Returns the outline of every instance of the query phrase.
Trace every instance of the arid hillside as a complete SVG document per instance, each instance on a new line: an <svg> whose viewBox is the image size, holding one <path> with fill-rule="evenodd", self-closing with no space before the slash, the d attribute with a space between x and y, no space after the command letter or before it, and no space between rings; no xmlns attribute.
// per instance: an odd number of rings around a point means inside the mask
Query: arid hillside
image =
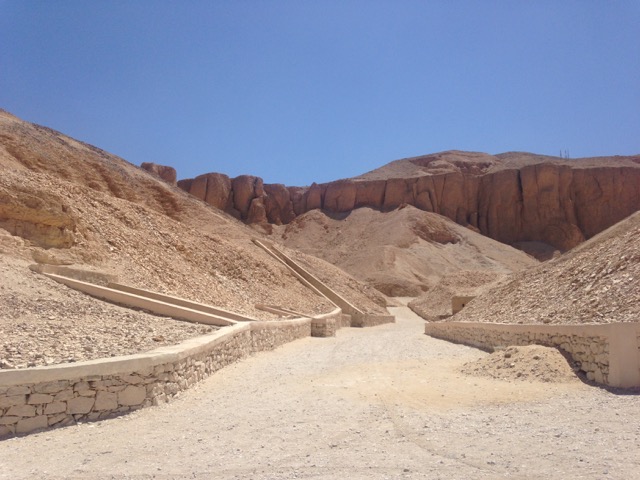
<svg viewBox="0 0 640 480"><path fill-rule="evenodd" d="M15 345L33 332L19 326L39 325L43 328L41 338L47 338L47 332L55 332L59 343L95 346L96 338L75 339L77 329L63 328L67 321L75 323L95 321L95 316L80 312L102 312L105 321L134 323L139 320L126 309L105 307L102 302L80 295L67 296L68 289L32 272L27 268L30 263L70 264L117 275L122 283L159 291L218 306L266 320L275 319L273 315L254 308L257 303L281 305L308 314L330 311L333 306L304 287L278 262L252 243L251 239L262 234L126 161L49 129L28 123L2 111L0 115L0 261L3 267L0 272L0 356L10 363L20 363ZM314 260L314 267L322 274L339 279L337 286L341 294L365 311L382 312L385 301L382 295L322 261ZM178 337L150 332L147 339L165 337L167 343ZM33 335L29 342L30 353L37 350L38 341ZM127 335L136 329L114 329L117 335ZM197 334L197 329L186 328L185 336ZM64 349L51 357L64 360ZM25 363L42 361L30 357ZM107 336L110 326L103 326Z"/></svg>
<svg viewBox="0 0 640 480"><path fill-rule="evenodd" d="M640 212L634 214L562 256L541 264L534 268L514 274L508 281L473 300L463 311L449 318L453 321L565 324L590 323L638 322L640 317Z"/></svg>
<svg viewBox="0 0 640 480"><path fill-rule="evenodd" d="M384 213L368 208L360 208L347 214L331 215L318 210L313 210L296 218L288 225L274 228L274 236L278 236L284 244L299 251L324 259L390 296L417 296L434 287L443 276L466 271L474 271L484 274L480 277L491 283L496 278L536 265L537 261L524 253L459 225L445 217L407 205L391 212Z"/></svg>
<svg viewBox="0 0 640 480"><path fill-rule="evenodd" d="M178 182L179 186L193 195L249 223L262 225L290 223L295 218L311 210L320 209L330 213L348 213L363 206L387 212L407 203L425 211L440 214L463 226L470 226L486 236L507 244L519 242L541 242L561 250L568 250L640 209L640 156L567 159L516 152L493 155L482 153L449 151L418 157L398 160L361 176L308 187L288 187L277 184L264 184L261 178L245 175L232 179L222 174L212 173Z"/></svg>

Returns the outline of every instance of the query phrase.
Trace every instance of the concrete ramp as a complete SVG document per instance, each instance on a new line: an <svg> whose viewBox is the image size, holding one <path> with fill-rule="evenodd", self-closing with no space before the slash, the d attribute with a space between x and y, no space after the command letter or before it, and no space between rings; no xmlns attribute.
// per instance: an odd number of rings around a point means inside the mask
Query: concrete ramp
<svg viewBox="0 0 640 480"><path fill-rule="evenodd" d="M174 304L145 296L82 281L59 275L48 273L43 274L52 279L89 295L114 303L130 307L143 309L161 315L192 322L218 326L226 326L235 324L237 321L204 311ZM166 299L172 298L167 296L162 296ZM192 302L192 306L199 305Z"/></svg>
<svg viewBox="0 0 640 480"><path fill-rule="evenodd" d="M305 318L309 316L281 306L260 304L256 304L255 307L260 310L264 311L278 315L282 317L299 318Z"/></svg>
<svg viewBox="0 0 640 480"><path fill-rule="evenodd" d="M147 290L133 287L127 285L116 283L108 283L108 288L121 291L175 305L207 313L221 317L225 319L241 322L247 322L258 321L257 319L220 308L196 302L181 298Z"/></svg>
<svg viewBox="0 0 640 480"><path fill-rule="evenodd" d="M353 305L308 271L271 243L263 240L253 239L253 243L257 245L282 263L305 285L318 294L326 298L348 315L363 315L363 312Z"/></svg>

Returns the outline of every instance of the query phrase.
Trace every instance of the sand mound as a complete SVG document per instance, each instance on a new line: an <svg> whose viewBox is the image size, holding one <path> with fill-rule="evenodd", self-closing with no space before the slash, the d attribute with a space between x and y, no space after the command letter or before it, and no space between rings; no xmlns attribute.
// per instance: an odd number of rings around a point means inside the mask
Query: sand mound
<svg viewBox="0 0 640 480"><path fill-rule="evenodd" d="M464 364L460 372L467 375L493 378L511 381L532 381L558 383L575 382L579 381L574 370L567 360L557 349L536 345L529 346L513 346L493 353L478 360Z"/></svg>
<svg viewBox="0 0 640 480"><path fill-rule="evenodd" d="M423 211L411 206L405 206L390 212L384 213L368 208L360 208L347 214L330 216L318 210L314 210L298 217L287 226L277 227L276 232L280 233L283 243L289 247L325 260L348 272L359 280L364 281L389 296L415 297L436 286L443 276L457 272L473 270L506 274L536 265L536 260L520 251L483 236L440 215Z"/></svg>
<svg viewBox="0 0 640 480"><path fill-rule="evenodd" d="M640 212L634 214L564 255L544 263L533 269L516 273L506 282L475 299L470 305L451 319L456 321L518 323L576 324L593 323L640 322Z"/></svg>

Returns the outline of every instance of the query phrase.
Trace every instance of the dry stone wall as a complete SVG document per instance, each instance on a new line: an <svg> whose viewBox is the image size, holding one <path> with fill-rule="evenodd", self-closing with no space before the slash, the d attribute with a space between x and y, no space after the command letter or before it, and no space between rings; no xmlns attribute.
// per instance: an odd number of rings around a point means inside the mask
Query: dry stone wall
<svg viewBox="0 0 640 480"><path fill-rule="evenodd" d="M338 309L319 317L267 322L247 322L224 328L212 334L188 340L178 345L159 348L149 353L68 364L0 372L0 438L16 434L24 434L37 430L64 426L87 421L94 421L121 415L140 408L163 403L222 368L254 353L271 350L294 340L310 336L334 336L338 328L352 325L352 318ZM371 326L395 320L394 316L362 315L359 326Z"/></svg>
<svg viewBox="0 0 640 480"><path fill-rule="evenodd" d="M0 438L14 434L23 434L36 430L113 417L147 406L160 404L224 367L254 353L273 349L281 345L311 334L311 318L276 322L261 322L241 324L226 328L213 334L189 340L177 346L163 347L146 354L23 370L11 370L0 372Z"/></svg>
<svg viewBox="0 0 640 480"><path fill-rule="evenodd" d="M487 350L516 345L530 345L535 344L556 347L567 353L586 375L588 379L604 385L627 388L640 386L640 324L576 325L551 326L543 325L514 325L455 322L436 322L425 324L425 333L430 336Z"/></svg>

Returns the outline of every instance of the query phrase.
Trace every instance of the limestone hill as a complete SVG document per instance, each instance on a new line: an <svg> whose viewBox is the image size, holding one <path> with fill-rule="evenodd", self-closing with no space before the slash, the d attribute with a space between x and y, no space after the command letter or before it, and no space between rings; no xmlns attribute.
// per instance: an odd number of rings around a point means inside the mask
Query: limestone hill
<svg viewBox="0 0 640 480"><path fill-rule="evenodd" d="M640 315L640 211L560 257L541 264L537 267L514 274L507 282L473 300L463 311L451 317L451 321L495 322L502 323L539 323L562 324L589 323L639 322Z"/></svg>
<svg viewBox="0 0 640 480"><path fill-rule="evenodd" d="M233 218L118 157L49 129L23 121L0 110L0 263L0 356L17 363L15 345L25 340L25 350L38 351L38 343L55 332L53 340L61 344L77 344L78 350L87 347L85 358L97 355L99 337L112 335L111 342L119 344L118 336L130 335L139 319L119 307L104 307L103 303L85 296L66 297L68 290L28 270L27 265L34 262L72 264L117 275L125 283L211 304L267 320L276 318L254 307L259 303L280 305L308 314L329 311L333 306L301 285L281 264L251 242L259 233ZM338 279L338 292L364 311L382 312L384 297L322 261L314 260L314 267L322 274ZM75 339L81 322L96 322L96 316L107 323L93 337ZM176 339L149 326L148 338L140 338L138 343L152 342L151 337L167 337L161 343ZM42 335L27 340L35 325L43 326ZM52 356L64 361L64 350ZM198 333L192 329L183 333L188 336ZM119 328L124 322L131 323L130 328Z"/></svg>
<svg viewBox="0 0 640 480"><path fill-rule="evenodd" d="M361 208L344 215L328 215L318 210L311 211L298 217L286 226L278 227L274 230L274 235L280 235L283 243L292 248L326 260L390 296L417 296L434 287L443 276L464 271L474 271L479 273L480 285L493 282L496 278L536 265L537 261L520 251L491 239L457 224L445 217L408 206L384 213L368 208ZM450 306L450 296L446 299Z"/></svg>

